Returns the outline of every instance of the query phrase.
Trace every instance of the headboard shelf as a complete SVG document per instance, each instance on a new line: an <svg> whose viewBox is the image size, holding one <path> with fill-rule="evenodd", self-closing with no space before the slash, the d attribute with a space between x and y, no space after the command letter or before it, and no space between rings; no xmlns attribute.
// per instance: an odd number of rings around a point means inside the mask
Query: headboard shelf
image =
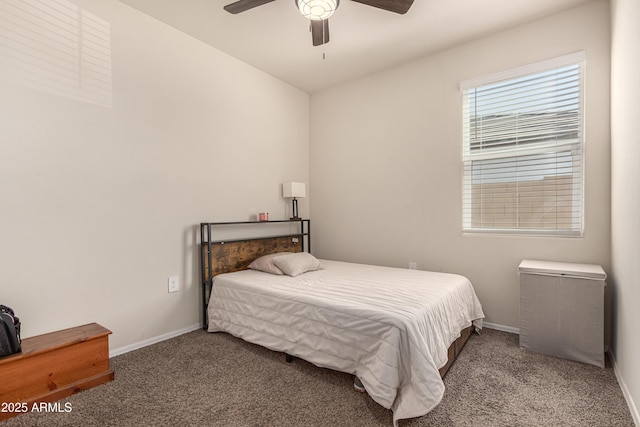
<svg viewBox="0 0 640 427"><path fill-rule="evenodd" d="M203 329L207 329L207 314L206 310L214 277L219 274L243 270L255 259L263 255L280 252L310 252L310 219L296 219L292 220L252 221L218 222L200 223L201 274L203 289ZM294 232L268 236L244 237L225 239L221 238L215 239L214 234L217 227L236 225L248 226L255 225L264 226L288 223L297 226ZM242 231L246 232L246 227L241 227ZM232 230L242 234L239 230ZM224 234L229 234L229 229Z"/></svg>
<svg viewBox="0 0 640 427"><path fill-rule="evenodd" d="M298 238L301 236L308 236L308 233L296 233L292 234L289 234L270 236L251 238L230 239L226 239L214 241L210 242L213 244L223 244L237 242L246 242L258 240L262 240L275 239L285 237Z"/></svg>
<svg viewBox="0 0 640 427"><path fill-rule="evenodd" d="M201 223L201 225L205 224L209 224L213 226L235 225L248 224L259 224L282 223L291 223L308 222L308 219L291 219L287 220L279 220L257 221L241 221L223 222L219 222Z"/></svg>

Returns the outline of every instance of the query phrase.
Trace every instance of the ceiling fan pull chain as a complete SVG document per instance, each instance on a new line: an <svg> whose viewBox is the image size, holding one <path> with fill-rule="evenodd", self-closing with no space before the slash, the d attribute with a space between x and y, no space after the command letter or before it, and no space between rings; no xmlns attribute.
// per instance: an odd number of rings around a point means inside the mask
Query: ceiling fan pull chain
<svg viewBox="0 0 640 427"><path fill-rule="evenodd" d="M326 43L322 45L322 57L323 61L326 60L326 56L325 51Z"/></svg>
<svg viewBox="0 0 640 427"><path fill-rule="evenodd" d="M325 49L326 43L323 43L322 46L322 56L323 62L326 58L325 53ZM323 22L322 28L323 36L323 41L326 41L326 32L325 34L326 24L325 26Z"/></svg>

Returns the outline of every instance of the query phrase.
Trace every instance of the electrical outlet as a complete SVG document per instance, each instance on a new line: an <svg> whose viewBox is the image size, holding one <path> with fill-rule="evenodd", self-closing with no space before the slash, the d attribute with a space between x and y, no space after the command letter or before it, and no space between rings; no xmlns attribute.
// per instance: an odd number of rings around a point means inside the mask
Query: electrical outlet
<svg viewBox="0 0 640 427"><path fill-rule="evenodd" d="M179 276L172 276L168 278L168 291L169 293L178 292L180 288L179 280Z"/></svg>
<svg viewBox="0 0 640 427"><path fill-rule="evenodd" d="M294 243L298 243L299 239L294 237L293 239L292 237L292 242Z"/></svg>
<svg viewBox="0 0 640 427"><path fill-rule="evenodd" d="M409 262L408 265L408 269L416 270L417 268L417 263L415 262Z"/></svg>

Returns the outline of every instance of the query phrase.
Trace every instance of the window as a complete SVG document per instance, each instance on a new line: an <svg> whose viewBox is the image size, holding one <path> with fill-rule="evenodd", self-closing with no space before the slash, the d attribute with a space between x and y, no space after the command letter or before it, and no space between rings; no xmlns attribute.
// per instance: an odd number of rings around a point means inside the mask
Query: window
<svg viewBox="0 0 640 427"><path fill-rule="evenodd" d="M479 79L462 82L463 104L463 231L469 232L529 233L563 235L581 235L583 227L583 85L584 53L580 52Z"/></svg>

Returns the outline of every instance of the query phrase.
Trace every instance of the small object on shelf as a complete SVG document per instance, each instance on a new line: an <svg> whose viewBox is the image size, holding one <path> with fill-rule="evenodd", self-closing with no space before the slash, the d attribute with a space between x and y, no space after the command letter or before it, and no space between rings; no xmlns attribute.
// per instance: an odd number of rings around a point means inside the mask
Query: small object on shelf
<svg viewBox="0 0 640 427"><path fill-rule="evenodd" d="M269 213L267 212L262 212L258 213L258 220L261 221L268 221L269 219Z"/></svg>

